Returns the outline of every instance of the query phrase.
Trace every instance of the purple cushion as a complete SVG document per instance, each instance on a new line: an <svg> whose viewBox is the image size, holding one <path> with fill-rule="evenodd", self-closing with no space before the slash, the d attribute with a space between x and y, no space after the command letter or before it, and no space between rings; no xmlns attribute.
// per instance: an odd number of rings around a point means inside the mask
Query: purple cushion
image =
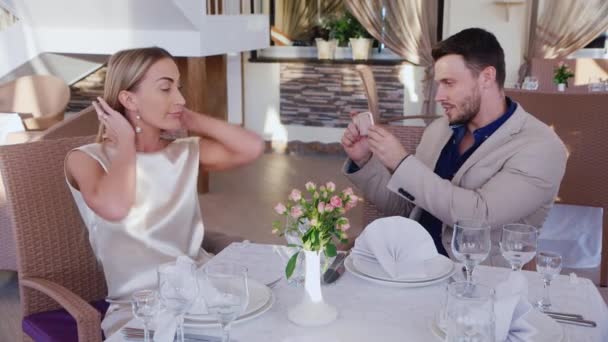
<svg viewBox="0 0 608 342"><path fill-rule="evenodd" d="M24 318L22 322L22 330L36 342L78 342L77 325L73 317L65 309L56 310L32 314ZM89 303L101 313L102 318L110 305L104 300Z"/></svg>

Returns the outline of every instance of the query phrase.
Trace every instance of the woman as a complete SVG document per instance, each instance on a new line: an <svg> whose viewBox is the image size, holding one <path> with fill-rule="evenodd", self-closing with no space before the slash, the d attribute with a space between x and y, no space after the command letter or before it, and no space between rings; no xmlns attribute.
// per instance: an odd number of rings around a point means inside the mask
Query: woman
<svg viewBox="0 0 608 342"><path fill-rule="evenodd" d="M103 266L108 288L108 300L111 304L101 326L108 337L131 318L129 300L132 293L137 290L156 287L156 269L159 264L174 261L177 256L186 255L203 263L210 257L201 247L204 232L196 186L199 167L209 171L225 170L252 162L263 153L263 142L259 136L244 129L187 109L180 88L180 75L172 56L165 50L155 47L121 51L113 55L109 61L103 98L93 103L101 124L97 142L77 148L66 156L66 177L74 198L89 232L89 239L97 258ZM173 140L163 138L163 133L185 129L197 136Z"/></svg>

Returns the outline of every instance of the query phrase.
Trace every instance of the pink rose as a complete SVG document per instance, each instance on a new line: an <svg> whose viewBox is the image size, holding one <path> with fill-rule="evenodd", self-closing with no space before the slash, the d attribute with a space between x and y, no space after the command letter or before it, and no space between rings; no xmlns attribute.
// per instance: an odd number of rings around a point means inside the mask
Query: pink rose
<svg viewBox="0 0 608 342"><path fill-rule="evenodd" d="M347 188L342 192L346 195L352 196L354 193L352 188L350 187Z"/></svg>
<svg viewBox="0 0 608 342"><path fill-rule="evenodd" d="M325 206L324 202L320 202L318 205L317 209L319 213L324 213L325 211Z"/></svg>
<svg viewBox="0 0 608 342"><path fill-rule="evenodd" d="M301 192L299 190L295 189L293 189L289 196L289 200L290 199L295 202L299 201L302 197L301 196Z"/></svg>
<svg viewBox="0 0 608 342"><path fill-rule="evenodd" d="M327 190L330 192L331 192L335 191L336 187L336 185L332 182L327 182L326 185Z"/></svg>
<svg viewBox="0 0 608 342"><path fill-rule="evenodd" d="M342 200L337 196L333 196L330 200L331 205L334 207L338 208L342 207Z"/></svg>
<svg viewBox="0 0 608 342"><path fill-rule="evenodd" d="M325 207L325 211L327 212L331 212L335 209L334 208L331 204L327 204Z"/></svg>
<svg viewBox="0 0 608 342"><path fill-rule="evenodd" d="M314 191L316 188L316 184L312 182L308 181L305 185L306 190L310 191Z"/></svg>
<svg viewBox="0 0 608 342"><path fill-rule="evenodd" d="M350 225L348 219L344 218L344 219L339 221L336 225L336 229L340 230L344 232L350 229Z"/></svg>
<svg viewBox="0 0 608 342"><path fill-rule="evenodd" d="M281 203L278 203L274 208L274 209L279 215L283 215L286 211L287 210L285 206Z"/></svg>
<svg viewBox="0 0 608 342"><path fill-rule="evenodd" d="M291 216L296 219L302 216L303 214L303 212L301 206L295 206L291 208L290 214Z"/></svg>

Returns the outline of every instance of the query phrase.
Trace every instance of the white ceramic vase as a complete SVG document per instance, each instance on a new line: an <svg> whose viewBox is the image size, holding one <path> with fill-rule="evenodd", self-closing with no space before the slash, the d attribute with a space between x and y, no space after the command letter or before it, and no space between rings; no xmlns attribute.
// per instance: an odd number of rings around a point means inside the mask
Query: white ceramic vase
<svg viewBox="0 0 608 342"><path fill-rule="evenodd" d="M338 314L336 308L326 303L323 298L321 290L320 263L320 252L310 251L302 251L305 255L305 277L304 294L300 302L295 306L288 310L288 319L292 322L300 326L318 326L327 324L335 320Z"/></svg>
<svg viewBox="0 0 608 342"><path fill-rule="evenodd" d="M315 40L317 48L318 55L318 59L334 59L336 49L337 45L337 41L334 39L327 41L321 38L316 38Z"/></svg>
<svg viewBox="0 0 608 342"><path fill-rule="evenodd" d="M352 56L353 60L366 60L369 58L370 52L372 45L372 39L366 38L350 38L349 40L351 45L352 51Z"/></svg>
<svg viewBox="0 0 608 342"><path fill-rule="evenodd" d="M557 90L561 92L564 92L566 87L566 84L564 83L559 83L557 86Z"/></svg>

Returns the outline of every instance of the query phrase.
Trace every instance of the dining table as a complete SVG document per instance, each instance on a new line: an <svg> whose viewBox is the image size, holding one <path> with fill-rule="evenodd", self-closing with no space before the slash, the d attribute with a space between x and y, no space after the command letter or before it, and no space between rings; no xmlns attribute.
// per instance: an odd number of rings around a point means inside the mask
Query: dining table
<svg viewBox="0 0 608 342"><path fill-rule="evenodd" d="M289 342L312 341L337 342L404 341L443 341L433 328L433 323L444 304L447 280L424 287L400 288L383 286L356 276L347 271L333 283L321 286L324 300L338 309L338 319L326 325L313 327L297 326L288 320L287 312L301 300L305 290L301 284L287 282L284 275L286 258L279 253L281 246L255 243L233 243L213 258L210 263L225 262L242 264L249 269L248 277L270 286L274 302L268 310L253 319L234 322L231 329L231 340L241 342ZM551 296L554 311L579 314L597 323L597 327L588 327L559 323L558 327L563 330L563 341L575 342L608 341L608 308L597 288L590 280L572 275L558 275L551 283ZM474 271L474 281L489 286L495 286L508 278L510 269L478 265ZM539 274L531 271L520 271L528 281L528 298L532 304L543 296L543 283ZM218 325L204 328L187 327L187 331L221 337L221 329ZM105 341L114 342L127 341L119 330ZM140 328L144 325L134 318L125 327Z"/></svg>

